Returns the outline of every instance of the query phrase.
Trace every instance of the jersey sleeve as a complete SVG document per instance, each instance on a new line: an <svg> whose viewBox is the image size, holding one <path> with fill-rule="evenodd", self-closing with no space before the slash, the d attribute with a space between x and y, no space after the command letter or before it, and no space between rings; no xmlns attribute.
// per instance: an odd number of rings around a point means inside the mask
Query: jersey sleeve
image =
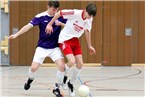
<svg viewBox="0 0 145 97"><path fill-rule="evenodd" d="M61 21L61 22L66 24L67 20L68 19L64 19L63 17L61 17L57 20Z"/></svg>
<svg viewBox="0 0 145 97"><path fill-rule="evenodd" d="M40 16L39 18L37 14L29 23L30 24L33 26L39 25L40 21Z"/></svg>
<svg viewBox="0 0 145 97"><path fill-rule="evenodd" d="M92 28L92 23L93 19L89 19L91 20L88 20L85 26L85 30L88 30L90 33Z"/></svg>
<svg viewBox="0 0 145 97"><path fill-rule="evenodd" d="M66 10L60 10L60 15L65 19L70 19L75 18L75 17L77 14L75 10L70 10L64 9Z"/></svg>
<svg viewBox="0 0 145 97"><path fill-rule="evenodd" d="M65 23L66 25L67 19L63 19L62 22L63 23Z"/></svg>

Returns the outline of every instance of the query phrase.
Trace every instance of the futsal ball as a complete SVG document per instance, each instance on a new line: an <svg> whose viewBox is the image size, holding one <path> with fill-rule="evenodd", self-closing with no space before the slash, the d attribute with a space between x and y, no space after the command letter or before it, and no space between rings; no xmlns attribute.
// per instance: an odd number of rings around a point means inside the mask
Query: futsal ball
<svg viewBox="0 0 145 97"><path fill-rule="evenodd" d="M81 85L78 89L78 95L81 97L87 97L89 95L90 91L89 87L85 85Z"/></svg>

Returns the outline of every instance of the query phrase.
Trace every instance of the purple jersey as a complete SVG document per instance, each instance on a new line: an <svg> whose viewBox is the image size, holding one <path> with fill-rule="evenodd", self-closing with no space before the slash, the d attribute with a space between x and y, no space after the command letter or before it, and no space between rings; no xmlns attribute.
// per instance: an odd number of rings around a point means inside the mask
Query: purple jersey
<svg viewBox="0 0 145 97"><path fill-rule="evenodd" d="M53 17L54 16L50 16L47 12L48 11L43 12L35 16L30 22L31 25L34 26L39 25L39 31L40 29L39 38L38 45L36 46L48 49L52 49L53 48L58 47L58 38L60 33L61 27L62 26L56 26L55 23L51 26L53 26L53 33L51 34L46 34L45 29L47 25L51 20ZM57 19L59 20L59 21L64 23L67 21L61 17Z"/></svg>

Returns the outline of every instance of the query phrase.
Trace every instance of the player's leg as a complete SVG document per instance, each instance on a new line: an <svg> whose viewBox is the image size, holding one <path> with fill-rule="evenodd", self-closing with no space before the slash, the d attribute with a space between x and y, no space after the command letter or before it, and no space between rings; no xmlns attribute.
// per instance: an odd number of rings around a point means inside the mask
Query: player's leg
<svg viewBox="0 0 145 97"><path fill-rule="evenodd" d="M75 65L75 58L73 54L67 54L66 57L68 61L67 64L68 68L70 68Z"/></svg>
<svg viewBox="0 0 145 97"><path fill-rule="evenodd" d="M29 77L27 81L24 86L24 89L27 90L30 88L32 81L33 83L35 71L37 71L37 70L41 64L36 62L32 62L31 67L29 69Z"/></svg>
<svg viewBox="0 0 145 97"><path fill-rule="evenodd" d="M73 54L72 48L71 47L72 43L70 43L74 41L69 40L67 41L65 41L65 42L61 44L62 43L59 44L60 48L66 57L68 62L67 65L68 68L71 68L75 63L75 58Z"/></svg>
<svg viewBox="0 0 145 97"><path fill-rule="evenodd" d="M65 72L64 73L65 66L65 62L62 54L60 48L56 47L58 48L55 48L53 49L51 54L49 56L53 61L54 63L55 61L56 66L57 64L58 70L56 75L57 81L55 84L55 88L54 86L53 92L57 97L61 97L62 96L59 89L60 87L63 83L64 76Z"/></svg>
<svg viewBox="0 0 145 97"><path fill-rule="evenodd" d="M81 69L83 65L83 62L82 55L77 55L75 56L76 62L76 67L73 68L73 73L72 77L70 81L73 85L74 83L78 77L80 73Z"/></svg>
<svg viewBox="0 0 145 97"><path fill-rule="evenodd" d="M72 50L75 57L75 59L76 63L75 61L76 67L72 69L72 75L70 81L68 82L68 86L70 90L71 91L69 91L71 96L75 96L74 88L73 84L74 86L74 83L76 80L81 70L83 63L82 56L82 52L79 41L77 38L73 40L75 41L73 45L73 49Z"/></svg>
<svg viewBox="0 0 145 97"><path fill-rule="evenodd" d="M58 67L57 75L58 83L59 84L61 84L62 88L66 90L67 88L67 81L68 77L64 74L66 74L65 70L66 72L66 66L64 60L65 59L59 59L55 61L55 63ZM68 72L68 69L67 70ZM63 76L62 77L62 75L63 75ZM62 80L62 78L63 78L63 79ZM62 83L62 81L63 81L63 82Z"/></svg>
<svg viewBox="0 0 145 97"><path fill-rule="evenodd" d="M27 90L30 88L32 82L33 82L35 75L34 77L35 73L43 62L46 56L47 56L46 51L45 49L38 47L37 46L34 56L33 61L30 68L29 67L29 72L28 73L29 77L27 81L24 86L24 89Z"/></svg>
<svg viewBox="0 0 145 97"><path fill-rule="evenodd" d="M60 58L62 59L57 59L55 62L56 66L57 64L58 70L56 76L58 80L57 81L58 84L61 85L62 85L64 77L65 71L64 73L65 65L64 59Z"/></svg>
<svg viewBox="0 0 145 97"><path fill-rule="evenodd" d="M72 40L71 38L70 40L68 40L64 42L59 44L60 48L66 57L68 62L67 63L66 65L65 63L65 76L67 74L70 69L75 63L75 58L73 54L73 52L71 46L73 41Z"/></svg>
<svg viewBox="0 0 145 97"><path fill-rule="evenodd" d="M65 43L59 44L61 50L62 50L68 61L67 65L66 63L65 66L65 70L64 83L63 84L65 90L67 86L67 85L66 81L67 83L67 74L72 66L75 64L75 58L72 51L71 45L71 43L72 45L71 40L69 40L67 41L63 42Z"/></svg>
<svg viewBox="0 0 145 97"><path fill-rule="evenodd" d="M75 66L72 70L72 74L71 78L68 83L69 90L69 94L72 96L75 96L74 88L74 84L76 80L77 79L83 65L82 56L83 55L77 55L75 56L76 62L76 68Z"/></svg>
<svg viewBox="0 0 145 97"><path fill-rule="evenodd" d="M65 64L64 59L60 58L62 59L57 59L55 62L56 66L57 64L58 70L56 75L57 81L55 84L55 88L54 86L53 92L56 96L57 97L62 97L62 94L60 92L60 87L62 86L65 72L64 73Z"/></svg>

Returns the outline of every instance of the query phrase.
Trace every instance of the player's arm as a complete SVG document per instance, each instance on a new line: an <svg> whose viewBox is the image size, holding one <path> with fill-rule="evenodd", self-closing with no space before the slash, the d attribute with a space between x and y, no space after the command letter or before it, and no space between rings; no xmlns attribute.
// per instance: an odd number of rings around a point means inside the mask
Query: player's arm
<svg viewBox="0 0 145 97"><path fill-rule="evenodd" d="M94 48L91 43L91 33L87 30L85 30L85 34L87 42L88 47L90 51L91 56L92 55L96 53L95 49Z"/></svg>
<svg viewBox="0 0 145 97"><path fill-rule="evenodd" d="M64 27L65 25L65 23L59 21L55 21L55 25Z"/></svg>
<svg viewBox="0 0 145 97"><path fill-rule="evenodd" d="M53 18L48 24L46 28L46 33L51 34L49 33L53 32L52 24L57 20L55 19L57 19L61 16L66 19L70 19L78 17L77 16L76 11L72 10L62 10L58 12L57 12Z"/></svg>
<svg viewBox="0 0 145 97"><path fill-rule="evenodd" d="M31 24L26 24L28 25L23 26L17 33L9 36L9 39L14 39L20 35L23 34L33 27Z"/></svg>
<svg viewBox="0 0 145 97"><path fill-rule="evenodd" d="M60 12L61 11L57 12L50 22L48 24L46 27L46 33L51 34L49 33L53 32L52 24L56 21L54 20L57 20L60 16Z"/></svg>

